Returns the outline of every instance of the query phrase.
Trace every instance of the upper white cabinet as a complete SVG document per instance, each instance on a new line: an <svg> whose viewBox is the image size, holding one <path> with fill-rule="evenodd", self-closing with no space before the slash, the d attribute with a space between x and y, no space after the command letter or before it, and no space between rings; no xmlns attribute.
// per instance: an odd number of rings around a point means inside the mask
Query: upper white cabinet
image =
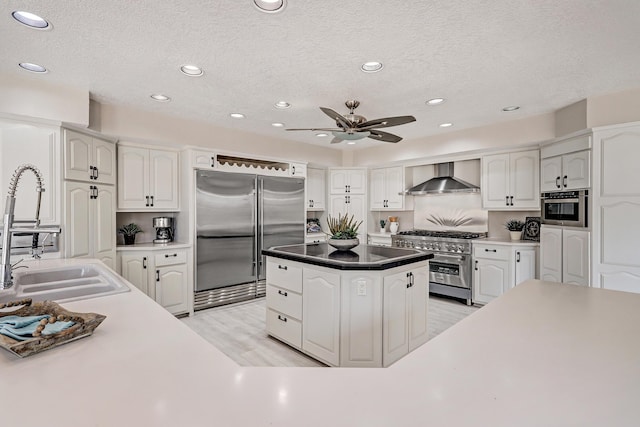
<svg viewBox="0 0 640 427"><path fill-rule="evenodd" d="M546 281L568 283L586 286L590 286L590 231L577 228L548 226L550 225L541 225L540 240L540 279Z"/></svg>
<svg viewBox="0 0 640 427"><path fill-rule="evenodd" d="M539 155L539 150L526 151L486 156L482 157L482 175L481 173L483 207L487 209L512 210L533 209L540 210Z"/></svg>
<svg viewBox="0 0 640 427"><path fill-rule="evenodd" d="M115 184L116 180L116 149L115 144L70 130L64 129L64 179L99 183L106 184Z"/></svg>
<svg viewBox="0 0 640 427"><path fill-rule="evenodd" d="M307 176L307 165L302 163L290 163L289 168L289 175L293 177L298 177L303 178Z"/></svg>
<svg viewBox="0 0 640 427"><path fill-rule="evenodd" d="M306 183L307 195L306 200L307 206L307 210L326 210L326 169L307 168L307 174Z"/></svg>
<svg viewBox="0 0 640 427"><path fill-rule="evenodd" d="M367 178L367 169L363 168L352 169L334 168L329 169L329 194L365 194L366 192Z"/></svg>
<svg viewBox="0 0 640 427"><path fill-rule="evenodd" d="M191 165L193 168L204 169L215 169L216 163L216 154L213 152L197 150L189 150L187 151L191 158Z"/></svg>
<svg viewBox="0 0 640 427"><path fill-rule="evenodd" d="M118 209L139 210L170 211L179 209L179 201L178 152L120 145L118 149Z"/></svg>
<svg viewBox="0 0 640 427"><path fill-rule="evenodd" d="M586 150L578 152L547 158L541 160L541 191L545 192L550 191L573 190L586 188L590 188L590 150Z"/></svg>
<svg viewBox="0 0 640 427"><path fill-rule="evenodd" d="M403 193L406 187L404 167L400 166L399 167L377 168L370 171L370 210L401 210L405 209L405 196Z"/></svg>

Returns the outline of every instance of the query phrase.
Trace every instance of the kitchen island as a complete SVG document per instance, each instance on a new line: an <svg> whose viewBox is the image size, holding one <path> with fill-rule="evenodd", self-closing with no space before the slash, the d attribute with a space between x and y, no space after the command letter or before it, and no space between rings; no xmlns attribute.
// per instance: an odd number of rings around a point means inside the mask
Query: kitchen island
<svg viewBox="0 0 640 427"><path fill-rule="evenodd" d="M131 292L62 304L70 310L105 314L107 318L90 337L23 359L0 350L0 411L3 425L28 427L109 426L307 426L486 426L498 427L569 426L636 426L640 411L637 403L640 399L640 295L532 280L511 290L386 369L266 368L240 367L133 286Z"/></svg>
<svg viewBox="0 0 640 427"><path fill-rule="evenodd" d="M427 320L429 275L428 260L433 257L432 253L409 249L360 245L348 251L336 250L326 243L275 247L262 251L267 257L266 279L267 283L267 309L266 318L267 332L272 336L330 366L355 367L377 367L388 366L426 342L428 338Z"/></svg>

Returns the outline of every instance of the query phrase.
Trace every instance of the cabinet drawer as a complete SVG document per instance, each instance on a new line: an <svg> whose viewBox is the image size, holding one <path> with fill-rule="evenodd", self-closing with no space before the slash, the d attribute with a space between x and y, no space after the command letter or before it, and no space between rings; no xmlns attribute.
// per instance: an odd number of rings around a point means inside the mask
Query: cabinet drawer
<svg viewBox="0 0 640 427"><path fill-rule="evenodd" d="M302 342L302 329L301 322L293 318L277 312L268 308L266 323L268 333L298 348L301 348Z"/></svg>
<svg viewBox="0 0 640 427"><path fill-rule="evenodd" d="M387 237L369 236L369 245L386 246L388 247L392 246L392 242L391 237Z"/></svg>
<svg viewBox="0 0 640 427"><path fill-rule="evenodd" d="M302 293L302 269L301 265L293 262L279 259L275 259L267 262L267 283L280 287L284 289L291 290L298 293Z"/></svg>
<svg viewBox="0 0 640 427"><path fill-rule="evenodd" d="M505 260L509 260L510 256L510 246L495 245L473 244L474 257L477 258L494 259Z"/></svg>
<svg viewBox="0 0 640 427"><path fill-rule="evenodd" d="M291 316L297 319L302 319L302 296L289 290L279 288L268 284L266 288L266 299L267 307L280 312L286 315Z"/></svg>
<svg viewBox="0 0 640 427"><path fill-rule="evenodd" d="M155 266L158 267L170 265L183 264L187 262L186 258L187 258L185 251L178 250L174 251L169 251L156 254L154 258Z"/></svg>

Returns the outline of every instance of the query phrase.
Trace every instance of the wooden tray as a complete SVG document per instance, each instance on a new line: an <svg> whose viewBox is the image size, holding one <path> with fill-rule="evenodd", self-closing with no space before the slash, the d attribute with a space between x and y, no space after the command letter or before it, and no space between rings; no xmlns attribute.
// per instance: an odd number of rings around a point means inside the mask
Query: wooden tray
<svg viewBox="0 0 640 427"><path fill-rule="evenodd" d="M61 316L71 318L76 324L64 330L54 334L37 336L23 341L19 341L1 334L0 335L0 347L5 349L21 357L25 357L90 335L107 316L94 313L81 313L71 312L63 308L55 302L48 301L32 303L32 299L24 299L26 300L17 301L0 305L0 309L15 306L23 306L15 311L0 311L0 318L11 315L22 316L30 316L48 314L54 316Z"/></svg>

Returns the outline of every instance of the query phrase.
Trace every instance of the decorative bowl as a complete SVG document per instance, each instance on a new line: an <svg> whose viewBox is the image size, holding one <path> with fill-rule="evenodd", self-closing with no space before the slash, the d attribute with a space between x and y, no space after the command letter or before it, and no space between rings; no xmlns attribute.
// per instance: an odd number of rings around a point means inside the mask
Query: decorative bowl
<svg viewBox="0 0 640 427"><path fill-rule="evenodd" d="M359 245L359 238L349 239L340 239L328 238L328 244L336 249L340 251L347 251Z"/></svg>

